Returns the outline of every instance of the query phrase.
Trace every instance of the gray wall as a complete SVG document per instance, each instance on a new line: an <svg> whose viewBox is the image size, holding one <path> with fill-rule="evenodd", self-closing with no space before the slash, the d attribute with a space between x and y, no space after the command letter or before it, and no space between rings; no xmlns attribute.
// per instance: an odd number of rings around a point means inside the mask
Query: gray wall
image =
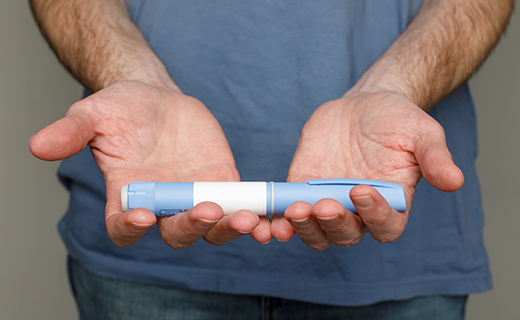
<svg viewBox="0 0 520 320"><path fill-rule="evenodd" d="M68 288L65 263L66 255L55 226L67 206L67 194L54 176L58 163L46 163L33 158L28 150L28 141L37 130L63 116L68 106L80 97L81 89L58 63L42 39L31 17L27 0L1 0L0 5L0 111L0 203L2 209L0 227L0 319L74 319L76 315L75 307ZM518 139L520 135L520 111L518 107L520 100L520 20L517 14L513 19L509 31L497 49L471 82L479 117L480 151L478 166L481 178L487 222L485 237L496 287L493 291L471 297L468 308L468 319L512 319L514 315L520 315L520 248L520 216L519 211L520 151Z"/></svg>
<svg viewBox="0 0 520 320"><path fill-rule="evenodd" d="M520 193L520 44L520 13L518 3L508 29L498 46L475 76L470 83L477 110L479 141L479 153L477 167L481 182L486 221L484 237L489 256L495 289L491 292L473 296L470 300L468 311L468 319L520 319Z"/></svg>

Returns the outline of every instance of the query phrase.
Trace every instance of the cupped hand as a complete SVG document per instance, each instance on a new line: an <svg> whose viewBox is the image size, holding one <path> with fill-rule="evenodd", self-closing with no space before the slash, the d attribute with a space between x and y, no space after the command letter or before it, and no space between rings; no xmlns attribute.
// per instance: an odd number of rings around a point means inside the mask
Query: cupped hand
<svg viewBox="0 0 520 320"><path fill-rule="evenodd" d="M334 199L324 199L313 205L300 202L292 204L285 212L285 216L273 219L271 233L283 242L297 233L303 242L315 250L323 250L334 244L346 247L358 243L366 232L370 232L375 239L383 243L395 241L403 232L406 226L415 188L422 176L435 187L443 191L454 191L460 188L464 181L463 174L454 163L446 145L444 130L437 121L402 95L392 92L368 92L352 91L337 100L331 101L319 107L305 125L289 171L288 182L303 182L310 179L329 178L359 178L388 181L403 185L408 208L406 212L398 212L392 209L383 197L372 187L363 185L354 187L350 193L351 200L358 211L357 215L348 211Z"/></svg>
<svg viewBox="0 0 520 320"><path fill-rule="evenodd" d="M248 211L242 211L226 216L216 203L201 203L189 211L175 216L157 219L152 212L144 209L135 209L125 212L121 211L120 187L134 181L240 181L229 145L217 121L206 107L197 99L184 95L174 84L166 85L159 83L150 84L137 81L127 81L114 84L72 105L65 117L43 129L32 138L30 144L31 152L38 158L51 161L67 158L79 152L88 144L91 148L94 158L104 175L107 189L106 225L109 236L116 245L125 246L135 244L156 222L165 242L174 249L186 248L201 238L212 244L220 245L249 233L260 242L268 242L271 238L268 220Z"/></svg>

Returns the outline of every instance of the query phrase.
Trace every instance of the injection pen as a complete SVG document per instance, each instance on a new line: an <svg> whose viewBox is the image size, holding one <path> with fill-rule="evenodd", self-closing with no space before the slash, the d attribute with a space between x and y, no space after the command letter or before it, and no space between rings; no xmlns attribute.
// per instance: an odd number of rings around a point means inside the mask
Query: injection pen
<svg viewBox="0 0 520 320"><path fill-rule="evenodd" d="M310 180L305 183L267 182L134 182L122 187L121 192L122 209L125 211L136 208L144 208L154 212L156 216L171 216L188 210L199 203L207 201L214 202L221 206L227 215L242 209L246 209L261 215L283 214L289 205L297 201L302 201L312 204L324 198L335 199L351 212L357 212L350 199L349 192L355 185L369 185L375 188L396 211L403 211L407 209L403 187L399 184L381 181L360 179L324 179Z"/></svg>

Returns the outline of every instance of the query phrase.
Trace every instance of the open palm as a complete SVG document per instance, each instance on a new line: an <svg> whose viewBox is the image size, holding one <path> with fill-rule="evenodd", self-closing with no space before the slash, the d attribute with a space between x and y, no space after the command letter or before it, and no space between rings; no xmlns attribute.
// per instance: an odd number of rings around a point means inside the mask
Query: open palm
<svg viewBox="0 0 520 320"><path fill-rule="evenodd" d="M125 213L121 212L120 187L133 181L236 181L240 179L227 141L216 119L200 101L165 86L151 85L139 82L130 81L115 84L72 105L65 117L40 131L31 141L31 150L37 157L47 160L59 160L73 155L89 145L96 161L104 175L107 188L106 222L109 235L117 245L130 245L138 241L141 236L157 222L166 243L175 248L183 248L189 246L201 237L214 244L221 244L254 230L260 223L259 217L249 212L239 212L224 218L221 207L211 203L203 203L184 214L157 220L153 213L144 209L135 209ZM269 233L257 231L262 243Z"/></svg>
<svg viewBox="0 0 520 320"><path fill-rule="evenodd" d="M461 187L463 180L462 172L456 167L446 146L443 129L434 119L403 96L392 92L360 93L348 93L340 99L329 102L317 109L304 127L289 173L288 181L305 181L309 179L339 177L374 179L399 183L403 185L409 209L410 208L416 186L422 175L434 186L444 191L453 191ZM307 204L298 203L288 208L286 218L305 243L318 250L324 249L332 243L347 246L357 243L366 231L370 232L380 242L390 242L396 240L402 233L407 223L409 210L405 212L398 212L392 209L374 188L367 186L353 187L350 196L360 215L349 213L333 200L325 200L317 203L314 207ZM273 234L284 236L290 235L288 224L278 221L273 227Z"/></svg>

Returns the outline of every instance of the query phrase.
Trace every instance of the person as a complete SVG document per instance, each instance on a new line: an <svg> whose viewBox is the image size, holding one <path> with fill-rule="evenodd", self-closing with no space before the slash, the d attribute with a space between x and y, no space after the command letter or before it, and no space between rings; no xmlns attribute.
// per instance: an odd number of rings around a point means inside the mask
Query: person
<svg viewBox="0 0 520 320"><path fill-rule="evenodd" d="M39 27L62 63L87 88L86 97L71 106L64 117L38 132L29 142L32 153L43 160L63 160L58 175L71 194L69 207L58 228L69 253L70 277L81 319L206 319L279 318L462 319L467 295L492 288L482 236L483 217L474 162L476 154L475 116L466 80L485 59L504 31L513 5L513 0L304 1L271 1L61 0L52 1L30 0ZM245 180L302 182L309 179L333 177L364 178L402 183L409 208L405 213L393 210L371 186L356 186L349 194L359 214L350 213L334 200L324 199L313 205L302 202L292 203L283 216L261 217L244 209L226 216L216 203L204 202L185 213L160 219L144 208L121 212L120 187L133 181L234 181Z"/></svg>

